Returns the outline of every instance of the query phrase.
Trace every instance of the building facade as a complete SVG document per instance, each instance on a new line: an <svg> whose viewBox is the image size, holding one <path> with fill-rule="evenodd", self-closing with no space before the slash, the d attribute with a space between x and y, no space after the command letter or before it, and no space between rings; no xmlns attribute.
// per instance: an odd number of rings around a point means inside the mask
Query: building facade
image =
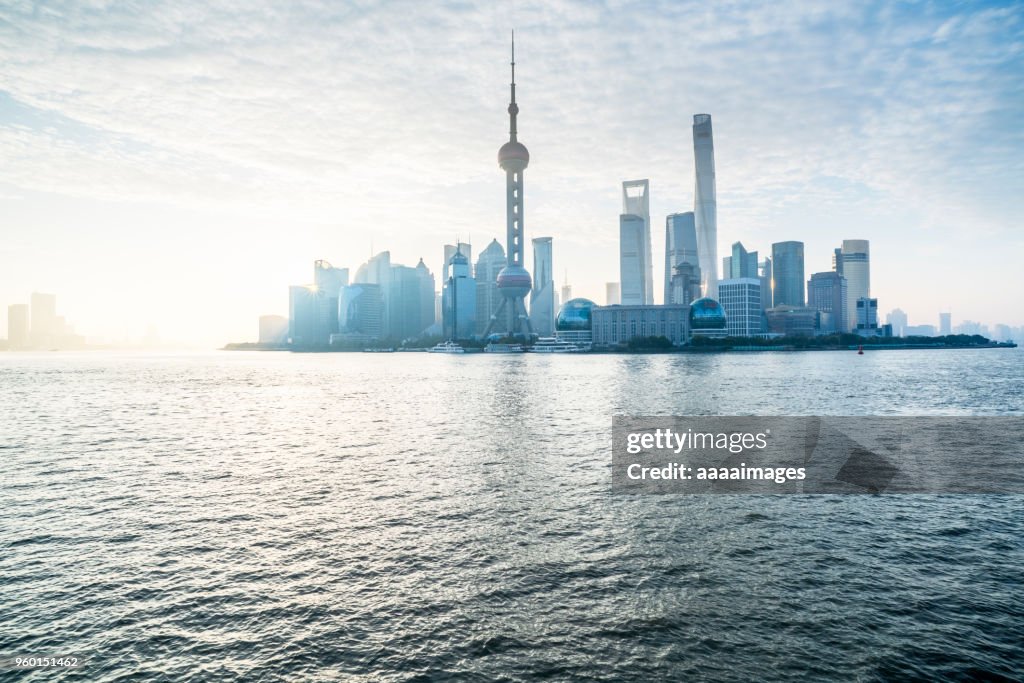
<svg viewBox="0 0 1024 683"><path fill-rule="evenodd" d="M804 288L805 284L804 267L804 243L797 241L787 241L772 244L772 253L773 299L773 307L790 306L801 308L805 306Z"/></svg>
<svg viewBox="0 0 1024 683"><path fill-rule="evenodd" d="M878 303L877 299L866 297L857 298L856 305L856 330L873 330L878 329L878 322L877 311Z"/></svg>
<svg viewBox="0 0 1024 683"><path fill-rule="evenodd" d="M688 304L701 297L701 279L700 268L694 264L683 262L675 266L672 282L672 289L669 304Z"/></svg>
<svg viewBox="0 0 1024 683"><path fill-rule="evenodd" d="M681 263L688 263L699 267L699 260L694 212L673 213L666 217L664 291L664 303L672 303L672 281L675 271L675 267Z"/></svg>
<svg viewBox="0 0 1024 683"><path fill-rule="evenodd" d="M848 332L847 323L846 305L847 297L847 283L844 277L834 271L813 273L807 283L808 307L819 312L819 333L825 334Z"/></svg>
<svg viewBox="0 0 1024 683"><path fill-rule="evenodd" d="M556 310L555 305L555 285L553 279L553 264L552 237L539 237L532 240L533 248L533 289L531 290L529 315L532 329L534 333L544 337L549 337L553 335Z"/></svg>
<svg viewBox="0 0 1024 683"><path fill-rule="evenodd" d="M810 308L783 305L766 310L766 315L769 333L787 336L813 336L817 333L819 316L817 311Z"/></svg>
<svg viewBox="0 0 1024 683"><path fill-rule="evenodd" d="M744 277L724 279L719 282L719 296L718 300L725 312L726 318L726 329L728 336L741 337L751 337L762 333L761 282L758 277Z"/></svg>
<svg viewBox="0 0 1024 683"><path fill-rule="evenodd" d="M842 245L835 257L836 263L836 269L847 281L847 303L848 329L853 330L857 328L857 301L862 298L870 298L870 263L869 240L843 240Z"/></svg>
<svg viewBox="0 0 1024 683"><path fill-rule="evenodd" d="M623 205L620 217L620 268L621 298L623 305L653 305L653 272L651 250L649 201L649 180L623 181Z"/></svg>
<svg viewBox="0 0 1024 683"><path fill-rule="evenodd" d="M695 227L698 244L699 262L702 278L702 296L714 298L717 296L717 268L718 264L717 247L717 205L712 123L710 114L698 114L693 116L693 134L695 169L695 184L694 201Z"/></svg>
<svg viewBox="0 0 1024 683"><path fill-rule="evenodd" d="M723 258L723 278L727 279L748 278L757 278L759 269L758 256L758 251L749 252L744 248L741 242L735 242L731 249L731 255Z"/></svg>
<svg viewBox="0 0 1024 683"><path fill-rule="evenodd" d="M605 307L594 307L591 312L591 330L594 345L608 347L626 344L632 339L642 337L666 337L674 345L683 345L689 340L689 307L685 305L661 305L657 306L637 305L621 305Z"/></svg>
<svg viewBox="0 0 1024 683"><path fill-rule="evenodd" d="M608 282L605 287L606 295L606 305L610 306L621 304L620 286L620 282Z"/></svg>

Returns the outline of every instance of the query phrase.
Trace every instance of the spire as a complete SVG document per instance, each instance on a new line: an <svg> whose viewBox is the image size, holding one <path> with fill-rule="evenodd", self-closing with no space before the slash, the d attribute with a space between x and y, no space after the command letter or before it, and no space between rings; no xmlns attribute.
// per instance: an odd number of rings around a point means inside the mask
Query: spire
<svg viewBox="0 0 1024 683"><path fill-rule="evenodd" d="M508 109L510 116L510 141L514 142L517 141L516 116L519 110L515 100L515 68L514 45L514 28L512 34L511 53L512 57L511 64L511 100Z"/></svg>

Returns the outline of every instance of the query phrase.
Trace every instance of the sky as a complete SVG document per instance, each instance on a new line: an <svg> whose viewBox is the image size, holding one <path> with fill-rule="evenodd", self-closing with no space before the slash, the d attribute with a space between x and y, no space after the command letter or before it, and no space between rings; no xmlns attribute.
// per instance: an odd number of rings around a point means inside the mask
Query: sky
<svg viewBox="0 0 1024 683"><path fill-rule="evenodd" d="M116 341L140 337L154 326L163 340L207 345L255 339L259 314L287 314L287 286L310 282L315 258L354 270L375 251L390 250L392 262L414 266L420 258L438 275L445 243L471 239L475 254L505 231L504 178L495 156L508 135L509 36L515 28L519 138L532 153L524 188L526 237L553 236L555 283L604 304L604 282L618 281L618 220L622 180L650 178L655 292L661 298L665 214L693 209L692 114L712 114L717 173L719 257L737 240L765 256L776 241L804 241L806 275L831 268L831 252L844 238L871 240L871 292L883 313L901 307L914 324L937 324L939 310L988 324L1024 324L1024 4L1009 2L598 2L588 1L444 2L74 2L34 3L0 2L0 305L27 302L33 290L56 293L58 312L89 338Z"/></svg>

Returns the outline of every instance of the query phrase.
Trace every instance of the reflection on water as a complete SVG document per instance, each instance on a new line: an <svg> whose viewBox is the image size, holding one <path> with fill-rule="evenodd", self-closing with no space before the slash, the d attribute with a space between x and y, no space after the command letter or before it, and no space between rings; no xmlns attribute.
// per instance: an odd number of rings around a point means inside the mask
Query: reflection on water
<svg viewBox="0 0 1024 683"><path fill-rule="evenodd" d="M113 680L134 670L144 678L391 679L458 674L481 679L592 676L627 680L784 677L826 679L1009 675L1022 670L1022 501L1013 496L799 497L631 497L610 495L610 416L688 414L1021 414L1024 410L1024 352L995 350L549 357L487 355L222 353L193 355L0 354L0 489L5 517L0 529L2 653L90 655L88 666L61 674L68 680Z"/></svg>

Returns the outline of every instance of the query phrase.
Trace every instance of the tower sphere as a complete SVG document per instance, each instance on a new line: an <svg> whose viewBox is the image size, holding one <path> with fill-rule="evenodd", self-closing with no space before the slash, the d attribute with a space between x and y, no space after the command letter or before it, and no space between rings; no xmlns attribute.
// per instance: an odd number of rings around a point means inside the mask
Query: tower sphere
<svg viewBox="0 0 1024 683"><path fill-rule="evenodd" d="M529 153L525 145L517 141L511 141L506 143L499 149L498 156L498 162L503 170L515 172L520 172L528 166L529 160Z"/></svg>
<svg viewBox="0 0 1024 683"><path fill-rule="evenodd" d="M503 297L508 298L520 298L524 297L529 293L532 283L529 273L524 267L517 265L508 265L500 271L497 277L497 286Z"/></svg>

